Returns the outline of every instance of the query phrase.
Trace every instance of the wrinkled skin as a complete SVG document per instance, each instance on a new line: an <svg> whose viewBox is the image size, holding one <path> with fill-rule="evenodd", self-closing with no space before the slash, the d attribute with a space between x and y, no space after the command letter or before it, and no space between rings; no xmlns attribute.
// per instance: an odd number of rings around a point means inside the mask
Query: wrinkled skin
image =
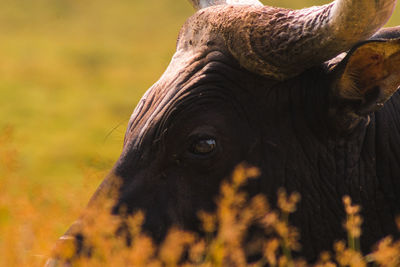
<svg viewBox="0 0 400 267"><path fill-rule="evenodd" d="M207 42L214 32L199 37L197 41L207 41L205 45L196 47L191 53L176 56L164 75L143 97L130 119L121 156L90 202L88 210L105 195L109 195L113 184L120 183L113 213L118 214L121 209L131 214L142 209L146 214L143 229L158 242L162 241L171 225L202 233L197 214L199 210L211 211L215 209L215 200L223 180L229 177L239 163L245 162L260 169L260 178L250 181L245 189L250 195L265 194L273 204L278 188L285 187L289 192L298 191L303 198L289 221L300 230L302 248L300 255L314 261L322 250L331 250L334 240L346 238L342 224L345 218L341 197L348 195L362 207L363 225L361 241L362 251L367 252L376 241L389 234L398 235L394 221L400 209L400 94L395 91L400 83L400 40L385 46L386 39L400 38L400 28L383 29L371 39L384 41L370 44L362 43L355 46L346 57L340 56L320 64L284 81L268 78L246 70L220 42L220 36ZM382 65L384 74L375 87L368 87L373 79L363 79L362 72L375 74L364 66L377 68ZM78 220L65 235L78 237L78 251L82 244ZM390 49L397 50L397 55L385 65L382 60ZM181 36L183 40L179 45L188 47L193 44ZM186 34L196 37L197 30L189 29ZM375 48L386 52L374 54ZM393 77L385 74L395 73Z"/></svg>
<svg viewBox="0 0 400 267"><path fill-rule="evenodd" d="M363 251L369 251L375 242L386 235L397 233L394 221L395 215L400 213L400 96L396 92L380 110L361 116L351 127L344 129L338 126L336 117L330 111L337 108L337 101L332 100L332 84L338 72L322 64L284 82L273 81L244 70L226 51L214 51L206 54L174 78L154 85L145 95L134 112L128 127L123 152L112 172L123 180L114 211L116 214L121 206L127 207L130 213L140 210L146 211L144 229L158 241L162 240L170 226L177 225L182 228L197 231L201 229L196 215L199 210L213 210L221 181L229 176L236 165L244 161L261 169L261 176L250 183L246 189L251 195L266 194L273 203L278 187L299 192L302 198L297 210L291 218L291 222L300 229L302 248L301 255L313 260L323 250L330 250L334 241L346 236L342 225L345 215L341 196L350 195L354 202L361 205L364 221L361 242ZM193 152L194 143L206 139L216 140L216 148L210 154L200 155ZM400 37L398 30L391 30L373 38Z"/></svg>

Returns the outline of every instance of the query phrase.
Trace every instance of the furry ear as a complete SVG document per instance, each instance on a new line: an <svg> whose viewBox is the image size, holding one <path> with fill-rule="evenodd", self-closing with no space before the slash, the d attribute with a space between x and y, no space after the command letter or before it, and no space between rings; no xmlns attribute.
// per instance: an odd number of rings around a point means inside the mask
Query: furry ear
<svg viewBox="0 0 400 267"><path fill-rule="evenodd" d="M358 45L350 51L346 57L334 70L333 95L340 102L352 108L354 113L363 116L375 111L383 106L383 105L393 94L400 87L400 39L395 39L391 40L382 40L368 41Z"/></svg>
<svg viewBox="0 0 400 267"><path fill-rule="evenodd" d="M400 37L399 39L366 41L354 47L340 63L334 68L331 95L331 115L335 116L336 125L343 128L343 130L348 130L352 128L363 118L368 118L369 114L381 108L388 99L399 89L400 83Z"/></svg>

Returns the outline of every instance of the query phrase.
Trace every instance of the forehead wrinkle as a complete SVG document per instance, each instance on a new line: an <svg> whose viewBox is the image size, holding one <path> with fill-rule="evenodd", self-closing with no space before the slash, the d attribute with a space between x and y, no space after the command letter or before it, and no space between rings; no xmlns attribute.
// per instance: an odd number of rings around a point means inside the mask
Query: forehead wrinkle
<svg viewBox="0 0 400 267"><path fill-rule="evenodd" d="M177 89L173 98L168 101L167 106L161 118L161 122L157 125L156 138L158 141L165 134L177 112L188 112L188 108L191 106L198 108L204 108L210 100L224 104L228 103L240 114L244 115L249 122L245 109L240 100L242 95L245 94L252 98L256 98L252 91L252 86L248 86L242 82L240 78L249 75L246 71L243 75L243 69L236 65L227 63L223 54L215 51L212 56L207 56L208 62L202 66L201 70L188 78L185 82L181 84L182 87ZM196 105L190 105L191 102L196 102ZM203 101L203 105L199 104Z"/></svg>
<svg viewBox="0 0 400 267"><path fill-rule="evenodd" d="M206 54L200 54L192 55L191 61L185 61L186 67L181 61L176 64L172 62L158 82L151 87L145 94L134 111L130 119L129 126L126 134L124 147L138 148L143 141L150 128L159 123L170 108L174 109L175 103L181 102L173 100L183 95L191 95L201 94L201 92L207 86L216 91L225 91L231 95L235 93L231 90L236 87L236 90L244 90L245 86L240 83L239 74L243 71L238 64L233 64L234 60L220 51L219 50L210 51ZM155 127L160 128L160 126Z"/></svg>
<svg viewBox="0 0 400 267"><path fill-rule="evenodd" d="M184 62L179 61L178 63L173 61L158 81L151 87L146 92L135 109L130 119L125 137L124 146L136 146L140 144L143 138L143 136L160 110L168 103L175 93L180 87L180 85L185 83L185 80L190 79L192 72L197 70L201 62L201 58L204 58L204 55L192 55L192 61ZM133 133L139 127L140 131L133 136L136 136L135 140L129 140Z"/></svg>
<svg viewBox="0 0 400 267"><path fill-rule="evenodd" d="M188 58L184 61L180 60L179 55L174 55L174 58L179 58L172 61L164 73L156 83L148 89L138 104L130 118L128 132L141 122L148 110L155 106L160 106L170 92L176 90L196 73L201 67L202 60L206 56L202 54L196 54Z"/></svg>
<svg viewBox="0 0 400 267"><path fill-rule="evenodd" d="M158 141L162 141L168 130L174 122L179 120L180 115L189 116L199 114L203 114L208 111L218 109L223 105L228 105L232 107L232 111L235 110L237 117L242 117L242 114L247 121L246 112L243 110L246 108L241 105L239 99L230 88L230 87L225 84L221 84L222 86L216 85L214 84L210 86L206 83L202 84L196 84L196 86L188 88L188 90L181 90L179 94L175 95L160 119L160 123L156 126L157 130L155 136Z"/></svg>

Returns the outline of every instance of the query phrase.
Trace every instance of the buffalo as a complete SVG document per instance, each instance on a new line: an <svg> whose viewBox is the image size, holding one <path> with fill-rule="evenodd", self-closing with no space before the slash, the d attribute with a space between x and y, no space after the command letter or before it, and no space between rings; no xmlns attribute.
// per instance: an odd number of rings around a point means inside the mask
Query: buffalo
<svg viewBox="0 0 400 267"><path fill-rule="evenodd" d="M128 215L140 210L145 212L143 228L157 242L162 241L171 226L201 233L198 215L199 210L213 211L222 180L229 177L236 165L245 162L260 169L260 177L249 182L245 189L251 195L262 194L274 198L278 188L284 187L290 192L299 192L302 198L297 210L291 217L291 221L300 231L303 248L299 254L312 261L321 251L331 249L333 241L345 234L342 224L345 216L341 198L346 194L362 207L363 224L361 246L364 251L369 251L374 243L384 236L397 234L395 218L400 212L400 95L397 91L400 84L400 27L380 29L390 19L396 0L338 0L326 5L297 10L265 6L256 0L191 0L192 4L198 11L186 21L178 37L176 52L164 74L143 96L130 118L125 137L122 154L89 203L88 210L102 196L107 195L115 183L120 183L112 212L117 215L122 206ZM79 219L62 238L77 238L80 224Z"/></svg>

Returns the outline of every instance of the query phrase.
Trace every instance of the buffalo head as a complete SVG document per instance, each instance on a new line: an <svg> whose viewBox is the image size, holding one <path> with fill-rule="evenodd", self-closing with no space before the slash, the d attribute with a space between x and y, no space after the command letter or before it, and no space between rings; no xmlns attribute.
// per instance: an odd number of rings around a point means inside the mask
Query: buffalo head
<svg viewBox="0 0 400 267"><path fill-rule="evenodd" d="M236 165L244 161L260 169L260 178L250 182L245 189L251 194L264 194L274 197L278 187L301 193L302 201L291 221L300 229L303 256L313 258L322 250L330 249L334 239L343 236L342 224L344 213L341 202L342 195L349 195L363 207L364 226L363 249L368 250L373 243L383 236L395 232L394 218L400 207L400 97L396 92L400 83L400 30L396 28L379 30L386 23L394 8L396 0L339 0L327 5L299 10L293 10L264 6L256 0L191 0L199 12L187 20L179 35L176 52L163 76L144 95L130 119L121 156L89 204L89 209L100 197L108 194L112 185L120 181L113 213L117 213L123 206L128 215L142 209L145 213L144 229L156 240L162 240L170 226L174 226L199 232L198 210L214 210L216 197L222 180L230 175ZM74 236L79 230L79 220L65 235Z"/></svg>

